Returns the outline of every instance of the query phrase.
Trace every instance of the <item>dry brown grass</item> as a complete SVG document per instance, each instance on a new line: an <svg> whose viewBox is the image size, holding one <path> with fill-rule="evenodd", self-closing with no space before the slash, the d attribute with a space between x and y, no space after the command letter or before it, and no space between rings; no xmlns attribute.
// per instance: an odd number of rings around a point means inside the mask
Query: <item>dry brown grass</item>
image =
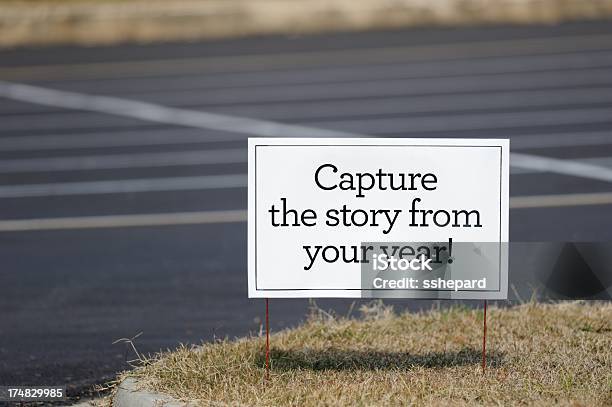
<svg viewBox="0 0 612 407"><path fill-rule="evenodd" d="M321 312L300 327L272 334L272 379L263 387L263 357L264 339L260 337L214 343L195 348L184 347L174 352L159 355L127 375L136 377L146 388L207 405L211 403L258 405L403 405L407 404L448 405L612 405L612 305L608 303L587 304L574 302L551 305L528 304L508 309L491 308L489 315L489 369L483 377L480 367L480 351L482 311L460 308L397 315L384 306L364 308L362 319L332 318Z"/></svg>
<svg viewBox="0 0 612 407"><path fill-rule="evenodd" d="M478 0L241 0L0 0L0 47L67 43L80 44L109 44L121 42L142 42L204 39L269 34L303 34L333 31L347 31L435 25L449 26L479 24L547 24L565 21L612 18L612 0L506 0L502 1Z"/></svg>

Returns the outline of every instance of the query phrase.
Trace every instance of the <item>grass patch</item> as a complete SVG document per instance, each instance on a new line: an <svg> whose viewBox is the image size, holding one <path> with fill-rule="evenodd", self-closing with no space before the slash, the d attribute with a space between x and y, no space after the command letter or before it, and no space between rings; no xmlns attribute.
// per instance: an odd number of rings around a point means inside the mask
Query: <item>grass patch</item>
<svg viewBox="0 0 612 407"><path fill-rule="evenodd" d="M182 347L176 351L158 355L145 361L142 366L122 375L135 377L148 389L169 394L179 399L199 402L204 405L214 403L256 405L398 405L413 404L590 405L612 405L612 303L529 304L507 309L491 308L489 316L488 359L490 363L485 377L480 370L480 354L482 311L459 308L398 315L382 304L362 308L361 318L334 318L323 312L316 312L300 327L272 334L271 338L272 354L271 380L263 387L265 338L257 337L208 344L198 347Z"/></svg>

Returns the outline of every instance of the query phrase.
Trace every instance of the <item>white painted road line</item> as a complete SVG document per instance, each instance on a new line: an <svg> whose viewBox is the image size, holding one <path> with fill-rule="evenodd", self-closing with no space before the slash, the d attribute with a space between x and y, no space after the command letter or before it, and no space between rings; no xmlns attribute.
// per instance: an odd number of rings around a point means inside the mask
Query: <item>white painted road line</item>
<svg viewBox="0 0 612 407"><path fill-rule="evenodd" d="M511 160L512 166L520 168L545 172L550 172L554 173L599 180L603 181L612 182L612 170L599 166L568 160L562 160L558 159L519 153L511 153Z"/></svg>
<svg viewBox="0 0 612 407"><path fill-rule="evenodd" d="M0 198L13 198L59 196L143 192L174 191L239 188L245 188L247 184L247 178L245 174L232 174L230 175L217 175L182 177L131 179L79 182L37 184L7 185L0 186Z"/></svg>
<svg viewBox="0 0 612 407"><path fill-rule="evenodd" d="M247 222L247 210L228 210L226 211L208 211L169 213L92 216L31 219L7 220L0 221L0 232L8 232L77 229L111 228L157 226L187 225L200 224ZM583 194L528 196L511 197L510 202L511 209L520 209L550 207L592 205L603 205L612 204L612 193L587 193Z"/></svg>
<svg viewBox="0 0 612 407"><path fill-rule="evenodd" d="M489 75L470 77L463 76L455 77L438 77L419 79L382 79L351 83L337 82L328 84L300 85L288 85L281 88L259 87L233 88L203 91L196 88L188 90L176 91L135 92L121 95L122 98L134 100L145 100L151 103L163 103L169 106L211 106L268 103L297 103L345 99L402 97L413 96L452 95L460 93L492 92L543 89L555 89L563 87L599 87L612 85L612 68L562 72L539 72L524 74ZM487 98L486 94L481 97Z"/></svg>
<svg viewBox="0 0 612 407"><path fill-rule="evenodd" d="M238 163L247 163L246 150L241 149L201 151L87 156L0 160L0 173L27 172L68 171L148 167ZM121 193L135 193L142 192L242 188L246 187L247 174L232 174L183 177L153 178L96 181L15 185L0 185L0 198L13 198ZM599 157L582 160L562 160L524 154L514 153L511 156L511 173L516 174L524 174L536 172L551 172L612 182L612 157Z"/></svg>
<svg viewBox="0 0 612 407"><path fill-rule="evenodd" d="M531 208L554 207L575 206L590 205L603 205L612 204L612 192L603 192L601 193L592 193L570 194L551 195L529 196L518 196L510 198L510 205L511 209L522 209Z"/></svg>
<svg viewBox="0 0 612 407"><path fill-rule="evenodd" d="M599 88L558 88L543 90L519 90L478 93L439 94L427 95L421 94L397 97L389 95L375 101L358 96L350 100L309 100L292 103L289 110L286 103L258 103L255 99L248 105L245 97L240 99L241 103L223 108L209 106L211 112L228 110L232 116L251 117L278 122L323 121L342 121L352 118L375 120L383 117L395 119L399 116L410 115L416 123L427 119L434 112L441 122L448 116L451 120L456 116L476 112L483 116L497 113L498 109L521 111L536 107L540 109L535 112L544 115L551 111L573 112L612 104L612 85ZM109 117L98 113L67 111L61 112L28 114L0 115L2 122L1 133L51 129L56 132L78 129L106 129L118 126L139 126L140 122L125 122L125 118ZM198 97L206 96L208 92L198 92ZM520 124L529 126L529 120ZM164 101L163 95L156 98Z"/></svg>
<svg viewBox="0 0 612 407"><path fill-rule="evenodd" d="M78 182L15 185L0 185L0 198L15 198L80 195L121 193L157 192L166 191L197 190L239 188L247 188L247 174L231 174L229 175L213 175L182 177L130 179ZM547 172L612 182L612 169L579 161L565 160L515 153L511 153L511 165L513 173ZM128 155L122 156L113 163L119 165L129 165L132 159L135 165L144 164L150 164L155 154L145 154L145 160L139 160L137 155L132 158ZM67 165L61 164L65 158L60 158L54 163L57 167L66 169L68 164L99 165L112 165L112 161L88 164L79 162L79 156L75 162L67 161ZM229 150L228 159L233 162L246 162L243 150ZM44 165L51 163L50 159L32 159L39 171L44 171ZM176 163L180 156L173 156L174 153L168 153L166 164ZM224 150L209 152L223 158ZM4 169L0 160L0 173ZM202 158L195 155L193 160ZM21 169L25 168L25 164L20 164ZM7 170L16 168L7 166ZM597 158L593 160L603 160L603 158ZM52 170L52 166L45 169ZM215 159L211 158L209 164Z"/></svg>
<svg viewBox="0 0 612 407"><path fill-rule="evenodd" d="M511 137L511 149L517 149L544 148L559 147L568 147L612 144L612 131L579 132L550 134L528 134Z"/></svg>
<svg viewBox="0 0 612 407"><path fill-rule="evenodd" d="M201 224L247 222L247 210L227 210L225 211L210 211L192 212L149 214L119 215L76 217L12 220L0 221L0 232L76 229L109 228L155 226L188 225Z"/></svg>
<svg viewBox="0 0 612 407"><path fill-rule="evenodd" d="M612 157L597 157L587 158L573 159L572 162L580 163L595 166L612 170ZM516 166L511 168L511 174L525 174L543 172L538 169L534 169L520 168Z"/></svg>
<svg viewBox="0 0 612 407"><path fill-rule="evenodd" d="M592 105L612 102L612 87L588 88L570 88L540 90L492 91L485 94L477 93L439 94L435 95L391 96L376 99L375 104L370 98L356 98L348 100L324 100L293 102L290 109L286 109L286 103L241 103L227 107L234 115L263 118L267 120L284 121L321 120L348 117L375 118L382 115L396 115L441 113L448 115L476 110L487 115L489 110L502 109L524 110L533 107L562 108L567 106L570 100L573 107L577 109L581 105Z"/></svg>
<svg viewBox="0 0 612 407"><path fill-rule="evenodd" d="M171 129L154 129L106 132L70 134L52 134L28 136L14 136L0 137L0 151L29 151L90 148L122 147L137 146L151 146L175 144L199 144L226 141L245 140L246 136L241 134L214 132L190 128L175 128Z"/></svg>
<svg viewBox="0 0 612 407"><path fill-rule="evenodd" d="M497 129L502 128L520 128L526 126L544 126L578 124L609 123L612 119L612 106L602 108L589 108L546 110L538 110L515 112L505 112L458 114L438 116L378 118L362 118L347 120L336 120L311 122L314 127L326 127L347 129L353 131L360 129L367 133L379 135L404 133L408 131L412 133L439 132L449 132L463 130Z"/></svg>
<svg viewBox="0 0 612 407"><path fill-rule="evenodd" d="M62 91L15 83L0 81L0 96L25 102L57 107L79 110L86 110L126 117L136 118L141 120L200 128L218 130L257 136L280 137L347 137L355 135L346 132L313 128L294 125L289 125L261 120L198 111L167 107L155 104L107 96L98 96Z"/></svg>
<svg viewBox="0 0 612 407"><path fill-rule="evenodd" d="M156 129L121 131L110 133L54 134L35 136L9 136L0 138L0 151L23 151L64 150L86 148L97 148L139 146L150 146L176 144L200 144L227 141L246 140L246 135L227 133L214 133L188 128L178 128L176 129ZM510 137L512 150L549 147L567 147L612 144L612 131L590 132L556 133L544 134L521 134Z"/></svg>
<svg viewBox="0 0 612 407"><path fill-rule="evenodd" d="M175 108L171 108L160 105L112 97L88 95L0 81L0 96L31 103L81 110L87 110L162 123L248 134L253 136L290 137L368 137L360 134L285 124L268 121ZM156 184L154 179L90 182L80 183L7 186L0 187L0 197L63 195L68 194L122 192L135 187L138 191L157 190L170 190L197 189L197 185L203 185L207 188L217 188L209 185L225 185L225 181L203 181L209 177L189 177L185 178L164 179L163 184ZM513 153L511 157L513 166L612 182L612 170L592 165L545 157ZM593 109L588 115L590 120L596 117L610 117L612 109ZM538 123L556 123L556 119L566 124L568 117L556 112L553 117L546 117ZM460 122L470 128L477 126L477 117L468 116L461 118ZM490 115L484 115L489 123L494 127L500 124L498 120L491 120ZM432 121L426 126L421 126L422 130L441 125L436 121ZM518 118L516 114L503 116L509 123ZM238 177L243 180L244 176L240 175L210 177ZM228 183L238 187L237 178Z"/></svg>
<svg viewBox="0 0 612 407"><path fill-rule="evenodd" d="M82 156L71 156L0 160L0 173L61 171L77 171L107 169L121 169L132 168L203 165L247 163L247 149L224 149L222 150L190 151L151 153L124 154L110 155Z"/></svg>
<svg viewBox="0 0 612 407"><path fill-rule="evenodd" d="M29 173L59 171L83 171L107 169L154 168L173 166L184 166L234 164L247 163L247 149L217 149L214 150L165 152L86 156L69 156L34 158L0 160L0 174L25 172ZM612 170L612 157L578 158L570 161ZM542 172L543 166L519 167L523 161L519 161L511 169L511 174L524 174Z"/></svg>

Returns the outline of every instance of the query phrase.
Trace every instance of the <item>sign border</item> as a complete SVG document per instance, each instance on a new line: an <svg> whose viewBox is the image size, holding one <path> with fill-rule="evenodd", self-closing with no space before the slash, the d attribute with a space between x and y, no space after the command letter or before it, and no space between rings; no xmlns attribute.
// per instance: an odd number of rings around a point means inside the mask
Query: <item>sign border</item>
<svg viewBox="0 0 612 407"><path fill-rule="evenodd" d="M254 210L252 224L249 216L248 239L253 233L253 247L248 241L249 294L249 298L265 298L265 296L251 294L290 292L341 292L348 294L364 291L364 288L258 288L257 271L258 267L257 256L257 147L435 147L466 148L494 148L499 149L499 165L500 177L499 200L499 264L498 269L499 285L497 290L463 290L457 291L450 289L427 290L423 289L368 289L367 291L395 292L399 291L432 293L447 292L452 293L456 297L459 293L484 294L483 298L473 298L477 299L505 299L507 295L507 281L502 285L502 257L505 257L506 268L506 277L508 272L507 259L507 250L503 253L501 245L509 243L508 228L503 227L504 214L503 210L504 178L504 156L509 154L509 139L418 139L410 138L410 142L424 141L422 144L402 144L403 138L376 138L376 142L387 142L382 144L376 144L372 138L348 138L344 139L298 138L249 138L248 152L249 156L249 215L252 201ZM441 142L455 142L459 141L474 142L474 144L436 144L431 142L434 140ZM345 297L354 298L361 298L350 295L334 296L319 296L323 298ZM406 299L425 299L428 297L402 297ZM252 291L251 274L253 274L254 289ZM288 140L295 141L295 143L282 144ZM365 143L350 144L358 140ZM253 264L251 264L251 249L253 253ZM298 144L307 140L313 143ZM496 145L487 145L486 142L494 142ZM491 294L503 295L501 297L491 296ZM251 183L251 168L253 177L253 183ZM509 184L505 190L509 194ZM314 144L315 139L320 144ZM253 273L249 271L254 266ZM253 155L251 164L251 151ZM507 235L505 241L503 235Z"/></svg>

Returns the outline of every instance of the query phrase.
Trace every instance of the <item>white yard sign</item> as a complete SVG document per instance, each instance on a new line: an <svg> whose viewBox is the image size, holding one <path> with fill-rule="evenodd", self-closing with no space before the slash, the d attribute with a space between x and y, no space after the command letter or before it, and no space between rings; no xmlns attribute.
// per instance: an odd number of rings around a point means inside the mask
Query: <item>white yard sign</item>
<svg viewBox="0 0 612 407"><path fill-rule="evenodd" d="M248 281L249 297L364 297L479 299L505 299L507 294L507 255L509 203L509 141L501 139L311 139L249 138L248 241Z"/></svg>

